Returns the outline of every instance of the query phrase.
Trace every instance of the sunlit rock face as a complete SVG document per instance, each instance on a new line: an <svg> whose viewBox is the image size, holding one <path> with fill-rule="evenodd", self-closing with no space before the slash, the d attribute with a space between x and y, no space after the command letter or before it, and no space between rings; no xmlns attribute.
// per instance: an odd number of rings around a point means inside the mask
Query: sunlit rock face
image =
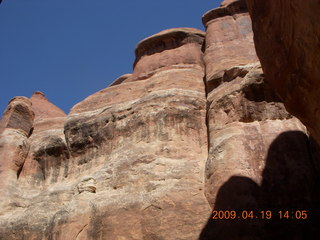
<svg viewBox="0 0 320 240"><path fill-rule="evenodd" d="M0 124L0 160L1 158L0 167L0 187L1 191L0 200L0 208L5 209L10 200L11 191L15 191L16 187L16 180L19 176L30 147L27 141L27 139L32 130L34 114L31 108L31 101L25 97L15 97L9 102L8 106L4 112Z"/></svg>
<svg viewBox="0 0 320 240"><path fill-rule="evenodd" d="M254 50L250 20L244 0L226 1L218 8L206 13L203 17L206 32L191 28L176 28L163 31L140 41L135 50L136 56L133 72L119 77L108 87L93 94L74 106L67 115L52 103L40 92L35 92L30 99L23 97L14 98L9 104L0 123L0 192L0 239L56 240L75 239L89 240L122 239L150 240L261 239L311 239L318 234L316 222L312 219L303 225L292 225L291 221L219 221L211 219L213 210L260 210L305 209L312 212L319 204L319 149L316 143L309 138L305 127L300 121L286 111L283 103L265 77Z"/></svg>
<svg viewBox="0 0 320 240"><path fill-rule="evenodd" d="M85 174L95 180L96 194L89 196L95 201L101 202L101 208L112 209L112 212L106 210L106 216L101 217L101 221L109 225L109 229L103 229L102 236L108 236L112 238L133 236L137 239L152 238L175 239L172 229L186 238L193 238L196 234L195 229L199 229L205 223L209 207L203 193L203 170L207 154L207 143L205 119L206 107L205 86L203 81L204 71L201 49L205 33L195 29L171 29L152 36L139 43L136 49L137 57L133 74L121 83L103 90L89 97L72 108L65 125L65 133L72 160L69 165L68 179L79 179ZM121 214L111 205L119 202L126 211ZM123 228L124 219L132 219L132 225L127 229ZM91 212L91 205L86 210ZM104 200L99 199L103 194Z"/></svg>
<svg viewBox="0 0 320 240"><path fill-rule="evenodd" d="M319 36L320 38L320 28L318 23L320 7L319 1L301 1L297 0L271 1L247 0L248 6L253 23L253 27L255 44L264 72L268 80L284 102L288 110L302 121L306 125L313 136L320 142L319 103L319 90L320 60L318 52L320 51Z"/></svg>
<svg viewBox="0 0 320 240"><path fill-rule="evenodd" d="M31 99L36 116L33 133L27 140L31 147L18 181L33 191L34 196L21 196L13 200L15 205L22 205L26 210L20 213L11 234L23 234L31 239L66 238L75 239L79 233L82 239L175 239L179 235L183 239L193 239L199 235L199 231L205 224L210 211L210 207L203 193L204 168L207 156L206 102L203 55L202 49L205 33L196 29L182 28L163 31L140 42L136 49L137 57L133 74L125 76L110 87L95 93L73 107L67 117L51 105L51 112L43 111L50 108L47 101L40 93L36 93ZM32 210L32 220L37 223L25 230L18 229L20 223L24 223ZM13 207L6 215L10 215L17 210Z"/></svg>
<svg viewBox="0 0 320 240"><path fill-rule="evenodd" d="M236 65L244 65L258 61L253 42L253 36L250 17L247 11L245 1L224 1L221 5L221 7L211 10L204 14L202 18L203 23L206 28L206 39L204 59L206 67L206 79L209 92L213 88L220 84L222 78L225 70Z"/></svg>

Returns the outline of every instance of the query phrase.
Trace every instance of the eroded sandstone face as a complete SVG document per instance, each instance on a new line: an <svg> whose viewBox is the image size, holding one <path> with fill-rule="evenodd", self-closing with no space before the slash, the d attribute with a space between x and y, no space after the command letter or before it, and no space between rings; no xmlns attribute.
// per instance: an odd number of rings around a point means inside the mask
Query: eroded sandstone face
<svg viewBox="0 0 320 240"><path fill-rule="evenodd" d="M34 114L31 108L31 102L26 97L17 97L12 99L6 109L0 122L0 160L1 158L0 167L0 187L1 191L0 202L0 208L4 209L9 201L11 189L15 189L16 180L19 176L28 153L30 147L27 141L27 137L31 134Z"/></svg>
<svg viewBox="0 0 320 240"><path fill-rule="evenodd" d="M264 72L268 80L284 102L288 110L297 117L304 123L315 138L320 142L319 107L319 71L320 61L319 54L320 46L319 42L320 30L318 22L319 18L320 5L319 1L301 1L297 0L269 1L247 0L248 6L253 23L253 27L255 44Z"/></svg>
<svg viewBox="0 0 320 240"><path fill-rule="evenodd" d="M143 79L159 71L162 71L166 69L193 68L191 67L200 68L204 68L203 55L201 50L204 39L205 33L199 30L191 28L181 28L177 29L166 30L145 39L139 42L135 50L136 56L136 60L134 64L133 81L137 79Z"/></svg>
<svg viewBox="0 0 320 240"><path fill-rule="evenodd" d="M3 114L0 124L0 133L1 133L7 128L15 129L21 132L22 135L28 136L32 127L34 118L34 114L32 110L31 109L31 102L25 97L15 97L10 101L8 106Z"/></svg>
<svg viewBox="0 0 320 240"><path fill-rule="evenodd" d="M19 180L25 185L51 192L56 197L52 198L41 192L29 199L16 199L16 205L27 205L27 210L21 214L12 233L16 231L23 218L43 202L43 198L49 198L50 202L44 204L48 210L44 213L38 211L34 219L39 224L28 228L19 234L41 239L65 237L74 238L79 234L85 239L155 239L175 239L179 235L183 239L196 239L210 214L210 208L203 192L204 167L207 155L206 100L202 46L205 34L199 30L182 28L165 31L140 42L136 48L137 58L133 74L116 81L114 85L90 96L72 108L67 118L60 116L47 116L35 125L35 130L28 140L32 146ZM37 198L40 204L31 204ZM49 129L45 123L53 124Z"/></svg>
<svg viewBox="0 0 320 240"><path fill-rule="evenodd" d="M100 220L110 226L101 232L101 238L108 237L115 239L119 237L137 239L149 238L172 239L178 234L183 238L195 238L198 232L190 231L200 228L205 223L209 207L203 193L203 168L206 160L207 146L205 119L205 88L201 47L204 33L193 29L172 29L153 36L139 43L136 50L137 58L133 75L134 79L129 77L120 84L105 89L87 98L72 109L65 126L65 131L68 147L72 155L69 177L79 179L84 172L96 181L96 195L92 197L92 201L99 201L101 195L105 196L100 208L108 209ZM119 214L114 208L114 197L126 211ZM122 223L126 219L132 222L130 227L123 227ZM89 205L86 211L92 212ZM87 235L91 236L88 229ZM173 228L176 234L172 233Z"/></svg>
<svg viewBox="0 0 320 240"><path fill-rule="evenodd" d="M36 114L33 123L33 130L31 136L26 140L30 147L30 150L26 159L22 170L20 176L21 177L20 181L24 181L29 182L32 186L33 184L40 185L45 178L49 182L54 182L56 178L59 178L59 167L65 164L64 159L68 158L68 152L65 141L64 132L64 123L66 119L66 114L54 104L50 103L43 93L39 92L35 92L30 99L32 105L31 109Z"/></svg>
<svg viewBox="0 0 320 240"><path fill-rule="evenodd" d="M203 15L202 19L203 23L206 28L206 41L204 58L206 66L206 76L207 86L209 91L220 84L222 78L225 70L236 65L245 65L249 63L256 62L257 60L253 42L253 37L250 17L248 14L245 1L224 1L220 7L209 11Z"/></svg>
<svg viewBox="0 0 320 240"><path fill-rule="evenodd" d="M275 213L282 209L289 209L293 211L297 209L308 209L309 213L315 214L320 198L318 177L319 171L319 156L312 156L316 151L309 146L314 143L308 139L305 128L301 122L286 111L284 105L264 78L259 64L252 64L225 71L237 72L232 80L221 85L209 93L208 100L209 152L205 170L206 175L205 194L210 204L214 210L234 210L239 211L251 209L257 212L267 208ZM285 233L287 239L304 239L303 233L306 229L311 239L317 235L318 218L313 217L308 224L295 226L296 230L292 232L293 222L287 223L275 220L268 222L258 220L250 222L241 221L227 222L209 220L202 234L203 239L238 239L239 234L247 238L254 237L258 239L271 239L281 237L280 232ZM243 75L243 71L248 73Z"/></svg>
<svg viewBox="0 0 320 240"><path fill-rule="evenodd" d="M207 89L207 118L209 151L205 171L206 175L205 194L210 204L214 210L241 210L253 209L257 211L269 209L275 212L284 209L294 210L300 208L308 209L313 215L307 224L296 224L290 221L286 223L275 220L267 222L257 220L253 222L233 221L216 221L209 219L207 224L201 233L200 239L240 239L252 239L293 239L316 238L320 218L315 214L320 199L318 175L319 171L319 158L317 144L307 137L307 131L301 122L287 112L282 101L278 96L270 83L266 81L259 63L254 63L257 59L253 50L252 33L248 27L246 33L247 38L236 39L237 31L242 29L240 24L231 31L221 31L226 16L241 16L250 22L246 10L245 1L224 1L220 8L210 11L203 16L203 21L207 28L205 57ZM222 52L230 57L219 55L219 51L209 51L212 46L222 47ZM238 41L248 41L238 45ZM233 17L232 21L236 21L237 17ZM221 56L217 63L216 58ZM232 48L227 48L229 43ZM219 42L219 38L224 39Z"/></svg>
<svg viewBox="0 0 320 240"><path fill-rule="evenodd" d="M244 1L226 1L222 3L220 8L209 11L203 17L207 33L191 28L176 28L163 31L141 41L137 46L133 73L121 76L108 87L97 92L75 105L67 116L58 108L48 101L42 93L37 92L30 98L17 98L10 103L1 120L0 155L0 191L4 193L0 197L0 239L54 239L58 240L71 239L131 239L168 239L199 240L213 239L316 239L318 226L312 214L319 205L320 199L318 175L320 170L320 148L307 134L305 127L300 121L287 112L282 101L264 76L253 47L251 25ZM308 210L310 221L299 224L289 221L218 221L211 218L212 210L285 210Z"/></svg>

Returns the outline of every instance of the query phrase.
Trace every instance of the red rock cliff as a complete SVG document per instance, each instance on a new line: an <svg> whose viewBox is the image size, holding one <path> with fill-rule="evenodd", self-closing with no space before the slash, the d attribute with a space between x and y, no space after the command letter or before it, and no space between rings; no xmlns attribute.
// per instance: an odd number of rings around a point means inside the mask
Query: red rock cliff
<svg viewBox="0 0 320 240"><path fill-rule="evenodd" d="M47 100L42 93L37 92L29 99L20 96L10 102L0 122L0 192L0 239L91 239L134 239L199 240L212 239L317 239L318 230L317 219L312 217L320 202L319 181L319 147L309 137L303 124L289 113L269 82L265 78L255 52L250 20L244 0L224 1L220 7L209 11L203 17L206 32L190 28L176 28L163 31L140 41L135 49L136 56L133 73L121 76L108 87L97 92L75 105L67 116L62 111ZM254 211L271 210L275 213L284 209L308 211L310 221L299 224L294 221L262 220L257 214L254 221L228 220L222 221L212 219L214 210Z"/></svg>
<svg viewBox="0 0 320 240"><path fill-rule="evenodd" d="M259 57L265 74L269 82L283 100L288 110L297 117L304 123L315 138L320 142L319 104L320 89L319 80L320 71L319 73L320 59L318 53L320 50L319 38L320 34L320 28L318 23L319 17L320 5L319 1L280 0L274 1L252 0L247 0L249 9L253 23L254 38L257 51Z"/></svg>

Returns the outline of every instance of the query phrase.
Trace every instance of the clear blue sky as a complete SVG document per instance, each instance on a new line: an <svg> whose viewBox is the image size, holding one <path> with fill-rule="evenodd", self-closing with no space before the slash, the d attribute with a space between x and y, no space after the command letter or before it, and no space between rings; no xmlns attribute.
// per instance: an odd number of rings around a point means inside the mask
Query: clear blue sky
<svg viewBox="0 0 320 240"><path fill-rule="evenodd" d="M108 86L113 80L123 74L132 72L132 66L134 59L134 48L139 41L162 30L175 27L193 27L204 30L200 17L207 11L218 6L221 1L217 0L164 0L160 1L150 0L42 0L4 0L0 6L0 77L1 81L0 90L0 109L1 115L6 107L9 100L15 96L25 96L30 97L34 91L38 90L44 92L48 99L67 113L71 107L93 93Z"/></svg>

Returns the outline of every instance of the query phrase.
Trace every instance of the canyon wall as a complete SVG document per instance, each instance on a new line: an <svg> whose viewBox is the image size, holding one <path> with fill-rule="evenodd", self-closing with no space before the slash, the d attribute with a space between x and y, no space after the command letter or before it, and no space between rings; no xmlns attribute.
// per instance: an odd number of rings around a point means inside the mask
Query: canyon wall
<svg viewBox="0 0 320 240"><path fill-rule="evenodd" d="M205 194L211 207L215 210L242 211L252 209L256 212L270 210L274 213L284 209L307 209L313 214L308 224L276 221L276 216L268 222L261 220L259 216L253 221L233 220L214 220L210 219L201 234L200 239L307 239L313 239L318 236L319 218L316 214L320 201L319 180L319 158L317 144L307 137L305 128L298 119L292 116L286 109L270 83L266 81L260 65L255 54L250 21L244 1L224 1L221 8L215 9L208 12L202 17L207 30L205 50L205 55L207 90L207 119L209 151L205 171ZM226 50L227 60L222 59ZM219 67L224 64L223 72Z"/></svg>
<svg viewBox="0 0 320 240"><path fill-rule="evenodd" d="M47 100L42 92L35 92L31 98L17 97L11 100L0 121L0 191L0 239L56 239L118 239L171 240L214 239L301 239L318 236L318 223L312 214L319 205L319 149L317 144L310 139L303 124L289 113L269 82L267 82L255 52L251 22L244 1L224 1L219 8L207 12L202 19L207 32L191 28L176 28L163 31L140 41L135 50L136 57L133 72L119 77L108 88L98 91L74 106L68 115ZM212 210L275 210L308 210L310 217L308 222L275 221L212 220Z"/></svg>
<svg viewBox="0 0 320 240"><path fill-rule="evenodd" d="M309 1L289 0L264 1L262 0L247 0L248 6L253 23L254 38L257 51L260 60L265 74L269 82L284 102L288 111L296 116L307 126L313 137L320 143L319 102L319 74L320 59L318 53L320 50L320 29L318 24L320 7L320 2L313 0Z"/></svg>

